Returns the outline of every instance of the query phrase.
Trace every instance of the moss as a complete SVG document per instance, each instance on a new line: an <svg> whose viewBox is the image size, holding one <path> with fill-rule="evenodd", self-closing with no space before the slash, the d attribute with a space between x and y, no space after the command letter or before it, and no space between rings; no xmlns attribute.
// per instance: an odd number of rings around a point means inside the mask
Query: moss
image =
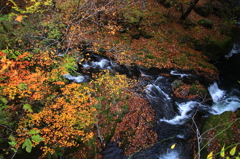
<svg viewBox="0 0 240 159"><path fill-rule="evenodd" d="M198 63L197 61L198 65L204 68L210 68L212 70L217 71L217 69L213 64L203 61L198 61Z"/></svg>
<svg viewBox="0 0 240 159"><path fill-rule="evenodd" d="M217 39L212 38L212 37L207 36L203 39L199 40L195 40L194 43L194 49L198 51L202 51L205 55L209 57L210 60L217 60L221 57L223 56L231 50L232 46L232 40L231 38Z"/></svg>
<svg viewBox="0 0 240 159"><path fill-rule="evenodd" d="M197 84L195 83L193 84L192 84L189 90L189 93L193 95L197 94L198 90Z"/></svg>
<svg viewBox="0 0 240 159"><path fill-rule="evenodd" d="M155 56L151 54L149 54L144 57L150 59L155 59Z"/></svg>
<svg viewBox="0 0 240 159"><path fill-rule="evenodd" d="M198 55L187 51L180 51L180 53L185 54L188 56L197 57L198 57Z"/></svg>
<svg viewBox="0 0 240 159"><path fill-rule="evenodd" d="M177 56L173 57L173 61L172 59L173 63L174 63L178 65L179 66L185 66L187 62L187 58L188 59L186 54L184 54Z"/></svg>
<svg viewBox="0 0 240 159"><path fill-rule="evenodd" d="M221 146L222 145L225 143L227 147L228 146L230 145L234 142L231 142L234 138L234 133L231 129L231 128L226 129L229 125L230 127L231 121L229 124L229 121L231 117L234 113L232 112L224 112L223 114L217 115L212 115L209 117L207 119L203 127L203 132L204 132L211 129L212 128L214 128L214 130L216 133L220 133L216 137L220 142ZM229 142L225 142L227 139ZM224 130L225 129L227 130Z"/></svg>
<svg viewBox="0 0 240 159"><path fill-rule="evenodd" d="M193 39L191 36L187 35L182 35L178 38L179 44L184 44L192 41Z"/></svg>
<svg viewBox="0 0 240 159"><path fill-rule="evenodd" d="M240 111L234 113L232 112L224 112L223 114L219 115L212 115L207 118L205 123L203 126L201 133L202 135L204 132L202 146L206 145L207 146L203 147L204 149L203 153L206 155L211 151L218 152L220 151L223 145L225 145L225 147L227 147L237 142L240 142L235 140L238 136L238 133L234 130L236 126L240 124L240 121L238 120L234 122L233 121L232 119L235 118L239 118L238 113L239 115Z"/></svg>
<svg viewBox="0 0 240 159"><path fill-rule="evenodd" d="M214 24L212 21L205 19L200 19L198 22L198 24L203 26L207 28L212 28Z"/></svg>
<svg viewBox="0 0 240 159"><path fill-rule="evenodd" d="M179 87L184 85L184 83L180 80L176 80L172 83L172 87L175 88L179 88Z"/></svg>

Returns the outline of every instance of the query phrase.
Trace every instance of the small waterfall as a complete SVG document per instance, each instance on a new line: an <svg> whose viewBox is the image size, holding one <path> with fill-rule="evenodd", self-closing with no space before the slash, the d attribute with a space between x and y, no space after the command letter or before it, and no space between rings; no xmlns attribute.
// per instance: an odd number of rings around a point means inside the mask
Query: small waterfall
<svg viewBox="0 0 240 159"><path fill-rule="evenodd" d="M191 119L193 115L197 109L197 107L202 107L202 105L198 102L192 101L190 101L186 103L177 103L179 112L180 114L169 120L168 120L164 118L165 119L160 119L160 121L166 122L173 125L180 125L184 124L187 120Z"/></svg>
<svg viewBox="0 0 240 159"><path fill-rule="evenodd" d="M94 69L107 69L111 70L111 68L110 61L106 59L100 59L100 61L85 61L82 65L85 70L88 68L90 68L90 67Z"/></svg>
<svg viewBox="0 0 240 159"><path fill-rule="evenodd" d="M222 99L223 98L225 94L225 91L219 89L217 84L215 81L215 83L208 88L208 89L214 103L215 101L215 103Z"/></svg>
<svg viewBox="0 0 240 159"><path fill-rule="evenodd" d="M157 118L163 119L161 118L169 119L173 118L176 114L173 101L169 95L171 94L171 85L169 82L168 83L164 77L160 76L151 84L147 85L146 90L146 95L149 101L153 107L155 109Z"/></svg>
<svg viewBox="0 0 240 159"><path fill-rule="evenodd" d="M215 83L208 88L208 89L213 100L212 111L211 109L210 113L215 115L220 114L221 114L226 111L231 111L235 112L239 107L240 109L240 96L239 98L240 91L235 89L231 89L233 90L229 93L226 93L226 92L218 88L218 87L217 83Z"/></svg>

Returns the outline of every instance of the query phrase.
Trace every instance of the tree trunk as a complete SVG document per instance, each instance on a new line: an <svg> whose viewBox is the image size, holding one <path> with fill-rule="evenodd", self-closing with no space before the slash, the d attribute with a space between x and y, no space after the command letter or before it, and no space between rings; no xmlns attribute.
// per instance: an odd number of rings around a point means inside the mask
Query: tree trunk
<svg viewBox="0 0 240 159"><path fill-rule="evenodd" d="M186 13L183 13L180 19L183 20L185 20L191 12L192 10L198 2L200 0L194 0L194 1L190 6L185 12Z"/></svg>

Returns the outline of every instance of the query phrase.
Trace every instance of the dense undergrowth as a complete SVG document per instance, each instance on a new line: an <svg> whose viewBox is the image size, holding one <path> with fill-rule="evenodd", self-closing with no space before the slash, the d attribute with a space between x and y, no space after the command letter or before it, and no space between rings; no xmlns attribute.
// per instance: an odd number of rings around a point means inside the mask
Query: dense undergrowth
<svg viewBox="0 0 240 159"><path fill-rule="evenodd" d="M145 1L129 0L121 1L59 1L43 0L37 1L11 0L7 1L1 0L0 17L0 56L1 60L0 67L0 150L0 158L12 158L18 153L24 151L31 152L35 146L42 150L42 158L49 157L66 156L74 158L101 158L100 151L111 141L118 142L119 146L124 149L124 153L128 155L155 142L157 137L152 129L154 125L154 111L145 98L131 90L138 82L134 79L129 79L124 75L114 74L107 71L102 71L91 74L94 80L88 83L71 83L64 78L64 74L80 75L78 66L86 59L82 51L90 50L113 59L120 64L131 66L137 65L146 68L154 67L161 68L176 68L194 71L209 78L215 78L218 73L217 69L207 61L216 59L231 49L231 29L235 22L229 18L236 16L234 12L226 11L226 4L219 1L200 0L195 9L210 5L220 10L217 14L210 13L206 18L192 11L185 21L181 19L182 10L187 9L191 3L190 1L157 1L153 0ZM199 23L200 19L207 19L211 22L210 26ZM182 90L187 89L191 90L191 86L182 85Z"/></svg>

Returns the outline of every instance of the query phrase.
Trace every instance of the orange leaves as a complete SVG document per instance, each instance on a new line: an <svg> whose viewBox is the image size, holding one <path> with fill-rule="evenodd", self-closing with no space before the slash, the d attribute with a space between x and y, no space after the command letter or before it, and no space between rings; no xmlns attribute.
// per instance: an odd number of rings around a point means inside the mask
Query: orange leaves
<svg viewBox="0 0 240 159"><path fill-rule="evenodd" d="M18 15L15 20L15 21L22 22L23 16L24 15Z"/></svg>
<svg viewBox="0 0 240 159"><path fill-rule="evenodd" d="M23 58L23 61L25 57L26 58L30 56L30 53L26 52L22 54L17 57L17 60L22 60ZM26 60L25 62L27 62Z"/></svg>
<svg viewBox="0 0 240 159"><path fill-rule="evenodd" d="M66 83L62 81L55 81L57 82L53 82L52 84L59 85L64 85Z"/></svg>
<svg viewBox="0 0 240 159"><path fill-rule="evenodd" d="M54 150L50 147L65 147L77 146L75 140L80 136L83 141L86 141L92 137L92 135L89 131L85 133L85 129L89 127L90 128L96 120L96 109L92 106L97 102L90 96L91 88L77 84L71 84L64 86L65 82L61 81L60 74L61 70L67 69L63 67L59 69L54 61L53 55L52 55L47 52L40 54L34 54L31 61L27 61L26 59L29 55L28 53L24 53L16 58L16 60L11 60L7 59L5 53L1 58L0 69L2 74L1 75L2 80L0 84L2 88L1 92L3 96L7 97L9 102L13 103L13 108L20 107L25 103L30 103L34 112L28 112L24 111L22 114L22 118L18 124L19 127L17 131L19 135L17 141L19 142L18 147L24 142L30 137L26 130L30 130L36 128L40 130L40 137L46 138L43 142L49 147L42 147L45 153L49 152L53 154ZM42 111L36 112L40 105ZM53 65L55 65L55 69L51 69ZM69 139L70 135L72 139ZM67 64L68 61L64 62Z"/></svg>
<svg viewBox="0 0 240 159"><path fill-rule="evenodd" d="M96 116L97 110L93 107L96 102L94 98L92 98L90 94L91 88L84 86L81 84L72 83L60 89L63 91L59 93L56 98L49 98L49 102L46 102L43 108L40 112L31 114L30 113L28 123L32 124L40 129L40 133L43 138L45 138L44 145L50 145L46 147L42 147L46 155L47 152L53 153L55 151L51 148L62 147L68 147L77 146L77 143L74 141L79 137L84 142L88 140L93 137L93 134L87 129L91 128L96 121ZM19 125L25 124L21 122Z"/></svg>

